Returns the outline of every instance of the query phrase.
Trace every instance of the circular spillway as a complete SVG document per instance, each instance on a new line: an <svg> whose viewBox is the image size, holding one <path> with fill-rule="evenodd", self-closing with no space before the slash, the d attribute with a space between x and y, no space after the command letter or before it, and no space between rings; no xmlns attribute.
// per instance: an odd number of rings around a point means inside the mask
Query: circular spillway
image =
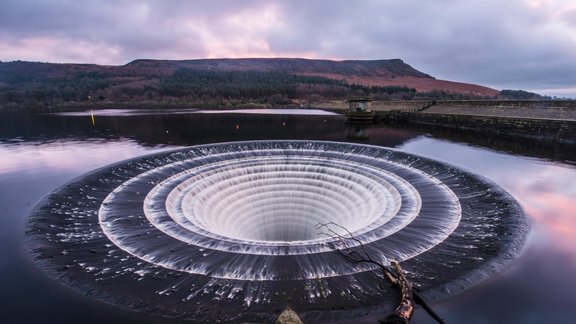
<svg viewBox="0 0 576 324"><path fill-rule="evenodd" d="M243 158L230 161L226 166L218 165L218 169L208 172L204 170L194 170L197 175L189 177L186 173L177 175L160 184L160 188L176 184L165 199L156 189L151 192L148 201L168 201L168 213L171 217L201 228L223 238L231 238L248 242L260 241L281 244L319 240L323 237L315 229L315 224L332 222L340 224L353 232L363 229L383 217L389 218L395 214L400 203L400 196L397 190L385 180L360 171L351 169L350 165L335 160L328 162L316 159L290 158L277 157L266 159Z"/></svg>
<svg viewBox="0 0 576 324"><path fill-rule="evenodd" d="M396 295L371 263L348 263L338 251L344 245L351 250L366 251L372 259L386 265L392 260L401 262L412 282L427 298L439 298L470 286L494 273L518 252L525 238L526 221L520 207L507 193L486 179L444 163L381 147L344 143L308 141L264 141L203 145L128 160L94 171L56 190L37 206L29 220L27 233L32 254L41 267L69 285L107 302L137 310L200 321L270 320L275 310L291 305L303 314L332 314L327 318L356 316L359 308L379 309L394 304Z"/></svg>

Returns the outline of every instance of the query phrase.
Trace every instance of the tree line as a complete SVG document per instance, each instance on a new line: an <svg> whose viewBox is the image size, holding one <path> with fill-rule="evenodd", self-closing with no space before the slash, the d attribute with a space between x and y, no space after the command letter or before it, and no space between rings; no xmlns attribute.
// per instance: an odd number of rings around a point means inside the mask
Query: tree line
<svg viewBox="0 0 576 324"><path fill-rule="evenodd" d="M369 86L358 84L350 84L343 80L337 80L321 76L292 74L288 72L270 71L217 71L186 68L178 68L172 73L151 75L139 74L133 71L108 73L104 70L68 73L60 71L51 65L45 66L40 63L34 67L23 63L14 65L0 64L0 104L32 104L50 105L71 102L187 102L198 104L222 105L228 103L279 105L288 105L297 100L311 101L334 100L342 100L356 96L369 96L376 100L447 99L455 99L454 95L442 92L420 93L406 86Z"/></svg>

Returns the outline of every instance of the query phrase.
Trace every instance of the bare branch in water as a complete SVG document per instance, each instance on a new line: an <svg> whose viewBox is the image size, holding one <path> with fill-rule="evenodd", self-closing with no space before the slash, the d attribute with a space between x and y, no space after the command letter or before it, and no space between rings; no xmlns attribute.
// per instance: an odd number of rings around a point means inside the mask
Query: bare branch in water
<svg viewBox="0 0 576 324"><path fill-rule="evenodd" d="M443 319L438 315L412 287L401 268L399 262L393 261L390 262L391 266L375 260L372 258L362 241L354 236L347 228L333 222L326 223L318 223L315 227L319 234L337 240L340 244L327 245L342 256L348 261L352 263L366 263L374 265L381 269L383 274L391 284L399 289L401 296L401 300L394 313L382 320L381 323L408 323L412 317L415 309L415 302L423 307L431 317L435 319L438 323L445 323ZM329 226L334 226L346 232L347 236L342 236Z"/></svg>

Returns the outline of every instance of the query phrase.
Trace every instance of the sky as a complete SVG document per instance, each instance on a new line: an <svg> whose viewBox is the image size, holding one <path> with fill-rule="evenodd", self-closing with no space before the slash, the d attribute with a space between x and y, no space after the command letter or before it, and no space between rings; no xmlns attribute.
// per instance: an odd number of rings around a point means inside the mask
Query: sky
<svg viewBox="0 0 576 324"><path fill-rule="evenodd" d="M0 62L19 60L61 63L93 63L120 66L136 59L176 59L266 57L298 57L314 59L388 59L399 58L419 70L440 79L480 84L499 89L521 89L552 96L576 98L576 0L256 0L0 0Z"/></svg>

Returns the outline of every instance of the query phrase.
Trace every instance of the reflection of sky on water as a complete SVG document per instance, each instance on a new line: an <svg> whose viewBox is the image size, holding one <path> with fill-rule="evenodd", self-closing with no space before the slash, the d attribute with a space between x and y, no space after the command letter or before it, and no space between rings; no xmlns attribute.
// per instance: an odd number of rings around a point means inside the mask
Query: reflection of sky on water
<svg viewBox="0 0 576 324"><path fill-rule="evenodd" d="M544 239L553 241L555 245L576 252L576 192L576 170L569 166L545 162L533 159L509 155L443 141L421 138L403 145L404 150L425 155L450 162L472 170L489 178L508 190L522 205L532 221L533 230L529 238L529 242L541 244L546 242L533 242L537 239Z"/></svg>
<svg viewBox="0 0 576 324"><path fill-rule="evenodd" d="M64 116L117 116L115 117L128 116L155 115L164 115L169 114L173 115L198 113L209 114L256 114L279 115L338 115L337 113L316 109L275 108L273 109L226 109L228 110L219 109L201 110L193 108L189 109L107 109L80 111L54 113L55 115Z"/></svg>
<svg viewBox="0 0 576 324"><path fill-rule="evenodd" d="M439 310L448 316L449 322L462 323L572 323L576 304L576 296L573 276L576 271L576 169L572 166L558 164L524 157L508 155L474 147L421 137L402 146L404 150L444 160L469 169L488 177L509 191L522 205L531 220L531 228L526 245L518 259L514 261L506 271L458 297L439 302ZM416 318L427 323L426 317Z"/></svg>
<svg viewBox="0 0 576 324"><path fill-rule="evenodd" d="M76 170L86 170L85 172L107 164L136 156L145 152L152 152L143 148L135 143L128 141L107 142L105 145L99 145L99 142L54 141L56 142L44 143L35 145L34 143L0 145L0 175L15 172L31 174L42 173L52 173L60 170L64 172Z"/></svg>
<svg viewBox="0 0 576 324"><path fill-rule="evenodd" d="M197 109L98 109L94 110L76 111L67 112L63 112L53 113L54 115L65 116L114 116L118 117L125 116L158 115L173 114L185 114L194 113L198 111Z"/></svg>
<svg viewBox="0 0 576 324"><path fill-rule="evenodd" d="M314 109L295 109L289 108L291 109L246 109L224 110L199 110L198 113L215 114L228 114L232 113L239 114L265 114L288 115L338 115L332 112L322 110Z"/></svg>
<svg viewBox="0 0 576 324"><path fill-rule="evenodd" d="M87 300L76 295L41 276L24 259L26 252L21 240L27 215L33 207L47 193L82 174L117 161L165 149L144 147L131 140L122 140L105 142L100 140L89 141L61 140L40 143L20 141L7 141L11 144L0 144L0 219L2 223L0 230L0 323L76 323L81 322L93 324L110 322L111 317L124 324L135 323L153 323L154 320L126 314L109 307L87 305Z"/></svg>
<svg viewBox="0 0 576 324"><path fill-rule="evenodd" d="M576 315L576 285L572 279L576 269L576 168L552 162L495 152L490 150L424 137L419 137L398 147L409 152L447 161L480 174L498 183L518 199L529 215L532 225L527 244L520 256L502 273L455 297L436 303L437 310L451 323L570 323ZM111 141L59 140L41 143L21 142L0 145L0 215L3 225L0 229L0 244L3 253L0 262L0 277L5 278L0 284L2 310L14 309L7 314L15 314L15 310L25 308L30 295L51 298L48 292L40 292L33 285L41 284L24 276L16 258L21 249L19 240L27 212L43 195L72 179L96 168L121 160L166 149L166 145L145 147L132 140L124 139ZM75 313L64 303L57 307L51 304L52 310L45 310L43 314L66 312L76 320ZM414 323L428 323L430 319L418 312ZM386 137L372 133L371 141L377 142ZM83 316L87 309L79 308L76 312ZM59 296L54 303L67 300ZM36 314L28 317L37 320Z"/></svg>
<svg viewBox="0 0 576 324"><path fill-rule="evenodd" d="M82 142L61 140L42 144L22 142L18 144L0 144L0 216L4 225L0 237L1 246L8 249L2 253L4 257L0 259L0 268L11 262L11 258L6 255L14 252L18 249L9 249L16 245L27 212L46 194L55 188L87 172L114 162L159 150L146 149L132 141L100 142ZM13 230L20 227L20 231Z"/></svg>

